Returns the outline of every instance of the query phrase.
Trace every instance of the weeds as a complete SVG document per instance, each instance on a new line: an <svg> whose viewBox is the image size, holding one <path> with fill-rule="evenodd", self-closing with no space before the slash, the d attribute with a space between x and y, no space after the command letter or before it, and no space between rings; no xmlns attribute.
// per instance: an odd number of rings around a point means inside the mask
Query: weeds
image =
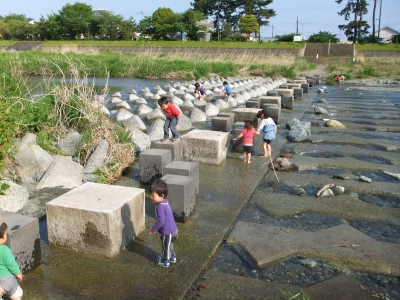
<svg viewBox="0 0 400 300"><path fill-rule="evenodd" d="M284 291L280 289L278 290L282 293L281 298L281 299L288 300L298 299L305 300L310 300L312 299L303 292L305 291L302 291L299 293L292 295L290 291ZM299 297L301 298L298 298Z"/></svg>

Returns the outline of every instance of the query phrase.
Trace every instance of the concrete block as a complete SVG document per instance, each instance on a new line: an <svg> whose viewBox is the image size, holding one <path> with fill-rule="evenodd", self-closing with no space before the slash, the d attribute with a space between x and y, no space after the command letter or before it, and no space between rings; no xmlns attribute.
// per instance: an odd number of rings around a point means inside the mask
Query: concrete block
<svg viewBox="0 0 400 300"><path fill-rule="evenodd" d="M150 149L143 151L139 154L140 174L140 181L144 183L147 182L154 177L161 177L163 174L163 167L168 164L172 162L172 155L170 150L164 149Z"/></svg>
<svg viewBox="0 0 400 300"><path fill-rule="evenodd" d="M171 205L174 216L175 222L185 223L194 212L195 210L195 177L177 175L167 174L161 178L167 183L168 187L168 196L167 198Z"/></svg>
<svg viewBox="0 0 400 300"><path fill-rule="evenodd" d="M235 118L236 122L243 122L247 119L248 120L253 120L253 123L255 128L257 127L259 123L259 119L257 117L257 113L259 112L260 108L237 108L231 111L235 114Z"/></svg>
<svg viewBox="0 0 400 300"><path fill-rule="evenodd" d="M310 88L309 83L302 83L301 86L302 90L303 88L303 93L308 93L309 91L309 86Z"/></svg>
<svg viewBox="0 0 400 300"><path fill-rule="evenodd" d="M1 212L1 216L3 217L3 221L8 225L8 238L6 245L11 249L16 261L20 268L22 273L25 274L34 269L41 264L41 249L39 233L39 222L37 218L30 217L21 215L21 214L9 212Z"/></svg>
<svg viewBox="0 0 400 300"><path fill-rule="evenodd" d="M229 136L229 133L217 131L203 130L193 130L182 136L183 146L183 156L184 160L188 161L201 162L211 164L219 165L222 161L226 159L227 149L226 147Z"/></svg>
<svg viewBox="0 0 400 300"><path fill-rule="evenodd" d="M294 80L294 83L298 83L302 84L303 83L307 83L306 79L298 79Z"/></svg>
<svg viewBox="0 0 400 300"><path fill-rule="evenodd" d="M243 153L243 149L242 140L244 138L241 138L235 141L232 141L232 150L236 152ZM241 128L235 128L234 131L234 137L238 136L243 128L243 127Z"/></svg>
<svg viewBox="0 0 400 300"><path fill-rule="evenodd" d="M264 104L269 103L277 104L278 107L281 107L281 96L263 96L259 98L260 102L260 107L263 107Z"/></svg>
<svg viewBox="0 0 400 300"><path fill-rule="evenodd" d="M175 161L171 163L164 167L164 175L170 174L173 175L177 175L194 177L195 181L195 189L197 194L199 191L199 163L195 162Z"/></svg>
<svg viewBox="0 0 400 300"><path fill-rule="evenodd" d="M183 151L182 142L180 139L179 141L173 142L165 142L157 141L159 142L154 142L154 147L157 149L161 149L170 150L171 152L171 160L174 161L181 161L183 158Z"/></svg>
<svg viewBox="0 0 400 300"><path fill-rule="evenodd" d="M235 122L233 127L235 128L233 129L243 129L245 124L243 123L245 122Z"/></svg>
<svg viewBox="0 0 400 300"><path fill-rule="evenodd" d="M266 110L270 107L272 107L280 108L280 106L278 107L278 105L273 103L266 103L265 105L264 103L262 108L264 111L268 111Z"/></svg>
<svg viewBox="0 0 400 300"><path fill-rule="evenodd" d="M297 99L303 99L303 90L300 86L300 88L293 88L294 92L294 98Z"/></svg>
<svg viewBox="0 0 400 300"><path fill-rule="evenodd" d="M246 101L246 108L260 108L260 101L258 100L248 100L250 101Z"/></svg>
<svg viewBox="0 0 400 300"><path fill-rule="evenodd" d="M62 247L72 250L109 257L112 257L122 250L137 236L145 229L145 190L143 189L93 183L88 182L60 196L46 204L49 244Z"/></svg>
<svg viewBox="0 0 400 300"><path fill-rule="evenodd" d="M287 84L283 84L278 86L280 87L278 88L283 89L288 89L288 85Z"/></svg>
<svg viewBox="0 0 400 300"><path fill-rule="evenodd" d="M212 119L211 126L211 130L214 131L231 132L233 128L233 125L230 117L215 117Z"/></svg>
<svg viewBox="0 0 400 300"><path fill-rule="evenodd" d="M291 95L283 95L282 98L282 107L290 109L293 109L294 103L294 97Z"/></svg>
<svg viewBox="0 0 400 300"><path fill-rule="evenodd" d="M271 90L267 92L267 96L278 96L278 92L275 90Z"/></svg>
<svg viewBox="0 0 400 300"><path fill-rule="evenodd" d="M319 84L320 82L320 76L315 76L310 78L313 79L315 83L315 85Z"/></svg>
<svg viewBox="0 0 400 300"><path fill-rule="evenodd" d="M218 112L217 117L228 117L232 120L231 121L233 125L235 121L234 116L235 118L234 113L228 112L222 112L224 113L219 113Z"/></svg>
<svg viewBox="0 0 400 300"><path fill-rule="evenodd" d="M300 88L301 86L301 84L293 83L287 83L288 88L293 88L291 89L296 88Z"/></svg>
<svg viewBox="0 0 400 300"><path fill-rule="evenodd" d="M280 119L281 109L280 107L267 107L266 111L267 111L268 116L272 118L276 124L279 124Z"/></svg>
<svg viewBox="0 0 400 300"><path fill-rule="evenodd" d="M293 89L275 89L276 92L277 90L278 96L287 95L293 95L294 92Z"/></svg>
<svg viewBox="0 0 400 300"><path fill-rule="evenodd" d="M309 84L309 87L313 87L315 84L315 83L314 79L307 79L307 83Z"/></svg>

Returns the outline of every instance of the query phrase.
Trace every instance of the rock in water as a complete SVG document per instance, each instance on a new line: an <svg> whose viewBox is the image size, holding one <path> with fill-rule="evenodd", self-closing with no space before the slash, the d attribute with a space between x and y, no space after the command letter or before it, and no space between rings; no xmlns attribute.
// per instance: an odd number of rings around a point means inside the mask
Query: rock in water
<svg viewBox="0 0 400 300"><path fill-rule="evenodd" d="M328 188L329 189L326 189L321 193L319 197L321 198L324 197L328 197L333 196L335 195L332 190Z"/></svg>
<svg viewBox="0 0 400 300"><path fill-rule="evenodd" d="M359 181L365 182L369 182L368 183L372 182L372 179L362 175L359 177Z"/></svg>

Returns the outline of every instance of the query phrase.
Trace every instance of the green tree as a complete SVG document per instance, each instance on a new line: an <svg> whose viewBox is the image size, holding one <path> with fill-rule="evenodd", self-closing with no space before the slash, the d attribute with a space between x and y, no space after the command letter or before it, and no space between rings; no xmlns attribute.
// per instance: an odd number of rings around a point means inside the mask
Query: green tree
<svg viewBox="0 0 400 300"><path fill-rule="evenodd" d="M54 40L61 39L61 29L60 25L58 21L58 15L57 15L53 13L53 14L47 16L46 20L42 15L37 25L38 27L37 32L38 30L38 35L41 40Z"/></svg>
<svg viewBox="0 0 400 300"><path fill-rule="evenodd" d="M170 37L175 35L179 31L183 30L182 18L179 14L175 14L170 8L159 7L153 14L154 28L155 39L165 39L169 35Z"/></svg>
<svg viewBox="0 0 400 300"><path fill-rule="evenodd" d="M289 33L291 34L280 35L276 35L275 38L275 40L281 42L293 42L294 38L294 36L297 34L293 33Z"/></svg>
<svg viewBox="0 0 400 300"><path fill-rule="evenodd" d="M154 34L154 21L152 16L147 16L143 18L142 18L138 25L138 29L141 30L142 33L149 34Z"/></svg>
<svg viewBox="0 0 400 300"><path fill-rule="evenodd" d="M197 38L197 33L199 29L196 24L199 21L204 20L207 18L199 11L194 11L190 9L188 9L183 13L182 17L182 21L186 32L188 37L192 40L196 40Z"/></svg>
<svg viewBox="0 0 400 300"><path fill-rule="evenodd" d="M137 25L136 22L133 17L129 17L129 19L127 20L123 20L120 24L120 38L126 40L131 40L134 38L136 29L137 29Z"/></svg>
<svg viewBox="0 0 400 300"><path fill-rule="evenodd" d="M66 4L59 12L59 16L58 20L60 25L63 38L72 39L76 39L83 33L87 38L90 24L94 21L94 17L91 6L84 3L77 2L74 4Z"/></svg>
<svg viewBox="0 0 400 300"><path fill-rule="evenodd" d="M242 33L247 33L245 34L249 35L252 33L258 33L259 31L259 25L255 16L251 15L245 15L241 17L239 23L239 28Z"/></svg>
<svg viewBox="0 0 400 300"><path fill-rule="evenodd" d="M326 43L330 42L335 43L339 42L339 38L334 34L331 33L327 31L320 31L317 33L312 35L308 38L307 42L312 43Z"/></svg>
<svg viewBox="0 0 400 300"><path fill-rule="evenodd" d="M367 14L368 12L367 8L368 4L365 0L348 0L346 6L338 13L340 16L344 16L345 20L350 22L348 24L344 24L338 25L339 29L344 31L344 33L347 37L347 38L355 43L360 40L364 38L368 33L369 24L363 19L363 15ZM335 0L336 3L341 4L344 0ZM352 14L354 19L350 21Z"/></svg>
<svg viewBox="0 0 400 300"><path fill-rule="evenodd" d="M120 15L116 15L110 12L104 11L100 11L101 16L97 17L98 27L98 31L101 37L105 37L112 40L116 40L119 37L120 33L120 26L124 18Z"/></svg>

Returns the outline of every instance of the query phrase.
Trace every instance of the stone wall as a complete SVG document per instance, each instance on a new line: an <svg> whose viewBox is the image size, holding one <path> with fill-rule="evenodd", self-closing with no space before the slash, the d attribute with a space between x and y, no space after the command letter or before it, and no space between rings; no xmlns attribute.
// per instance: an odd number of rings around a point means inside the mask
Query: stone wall
<svg viewBox="0 0 400 300"><path fill-rule="evenodd" d="M309 43L307 44L306 44L304 56L309 57L314 57L318 54L319 57L324 56L331 56L348 57L353 57L354 55L354 45L352 44L330 44L330 49L328 44L313 44ZM328 47L329 49L329 55L328 54Z"/></svg>
<svg viewBox="0 0 400 300"><path fill-rule="evenodd" d="M396 51L378 50L356 50L356 56L373 57L388 57L386 56L393 57L400 57L400 51Z"/></svg>

